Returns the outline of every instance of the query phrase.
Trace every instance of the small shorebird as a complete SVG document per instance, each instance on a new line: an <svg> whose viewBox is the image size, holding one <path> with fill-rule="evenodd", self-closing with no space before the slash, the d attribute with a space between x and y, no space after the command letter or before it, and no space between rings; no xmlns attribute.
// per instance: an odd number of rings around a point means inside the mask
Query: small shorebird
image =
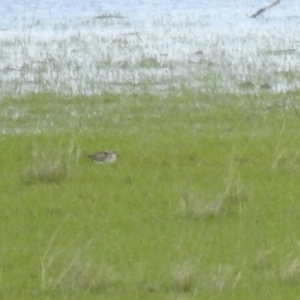
<svg viewBox="0 0 300 300"><path fill-rule="evenodd" d="M94 154L88 155L86 155L94 161L94 162L101 163L112 163L116 161L117 157L117 152L115 151L101 151L99 152Z"/></svg>

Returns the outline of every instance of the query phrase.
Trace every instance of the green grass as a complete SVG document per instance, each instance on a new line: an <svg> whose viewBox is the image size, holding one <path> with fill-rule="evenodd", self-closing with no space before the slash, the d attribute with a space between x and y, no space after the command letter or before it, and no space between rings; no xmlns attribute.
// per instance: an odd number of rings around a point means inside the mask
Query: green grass
<svg viewBox="0 0 300 300"><path fill-rule="evenodd" d="M288 100L296 105L299 91L276 95L264 92L253 95L208 95L185 89L178 95L163 97L145 93L128 95L110 94L68 97L51 94L28 95L21 98L4 98L1 103L0 123L3 133L1 137L0 225L1 231L0 298L7 299L266 299L296 299L300 291L299 221L300 201L299 177L300 173L299 140L300 121L291 106L269 106L276 103L283 104ZM96 165L84 155L106 149L116 149L121 156L116 163L109 165ZM20 112L19 116L13 116L12 111Z"/></svg>

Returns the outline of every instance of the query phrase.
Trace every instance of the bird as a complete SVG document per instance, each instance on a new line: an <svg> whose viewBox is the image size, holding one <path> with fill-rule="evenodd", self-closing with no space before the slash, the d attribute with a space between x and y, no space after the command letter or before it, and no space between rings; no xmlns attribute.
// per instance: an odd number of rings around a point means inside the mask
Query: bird
<svg viewBox="0 0 300 300"><path fill-rule="evenodd" d="M94 161L94 162L103 164L104 163L114 163L116 160L118 155L116 151L101 151L99 152L94 154L88 155L86 156L88 157Z"/></svg>

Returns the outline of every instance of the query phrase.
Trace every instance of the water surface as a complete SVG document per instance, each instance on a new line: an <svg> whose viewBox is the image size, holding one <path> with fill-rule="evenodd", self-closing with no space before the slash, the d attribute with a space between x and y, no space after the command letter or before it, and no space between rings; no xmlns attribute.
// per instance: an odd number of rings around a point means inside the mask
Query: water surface
<svg viewBox="0 0 300 300"><path fill-rule="evenodd" d="M298 88L300 80L299 64L300 58L299 51L300 29L299 4L297 0L283 1L254 20L248 17L266 3L256 0L239 1L235 0L225 1L214 0L210 1L176 0L171 1L115 0L104 3L100 1L10 1L2 1L0 12L3 17L0 24L1 61L2 81L1 87L2 93L19 94L30 92L50 91L71 94L83 93L90 94L100 93L106 90L136 91L147 88L160 92L185 86L198 88L206 92L226 91L241 92L245 90L244 82L253 82L251 89L258 92L267 83L270 90L274 92Z"/></svg>

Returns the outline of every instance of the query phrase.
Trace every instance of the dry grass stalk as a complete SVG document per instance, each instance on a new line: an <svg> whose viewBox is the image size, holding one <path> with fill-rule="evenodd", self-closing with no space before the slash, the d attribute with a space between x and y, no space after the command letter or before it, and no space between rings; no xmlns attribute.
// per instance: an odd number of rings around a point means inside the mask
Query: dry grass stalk
<svg viewBox="0 0 300 300"><path fill-rule="evenodd" d="M173 287L175 291L180 293L185 292L187 292L191 290L195 281L195 275L190 266L186 264L183 265L178 267L173 271L172 276Z"/></svg>
<svg viewBox="0 0 300 300"><path fill-rule="evenodd" d="M32 184L40 182L51 183L58 183L65 179L69 177L71 165L79 160L80 153L79 149L74 146L72 141L68 149L57 149L54 153L49 151L43 151L36 149L33 151L30 165L23 170L21 174L21 181L26 184Z"/></svg>
<svg viewBox="0 0 300 300"><path fill-rule="evenodd" d="M300 262L298 258L296 258L291 261L291 262L286 263L281 272L281 279L285 282L292 282L299 283L300 281Z"/></svg>

